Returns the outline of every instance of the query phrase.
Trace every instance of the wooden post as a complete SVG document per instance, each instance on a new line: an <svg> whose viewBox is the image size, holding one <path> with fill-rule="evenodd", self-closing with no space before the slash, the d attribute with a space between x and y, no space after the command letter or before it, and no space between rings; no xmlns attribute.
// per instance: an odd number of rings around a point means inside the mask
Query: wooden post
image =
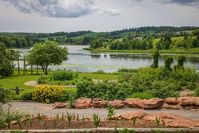
<svg viewBox="0 0 199 133"><path fill-rule="evenodd" d="M33 67L31 63L31 76L33 74L33 70L32 67Z"/></svg>
<svg viewBox="0 0 199 133"><path fill-rule="evenodd" d="M19 95L19 87L15 87L17 88L15 90L17 95Z"/></svg>
<svg viewBox="0 0 199 133"><path fill-rule="evenodd" d="M38 71L38 64L37 67L37 76L39 74Z"/></svg>
<svg viewBox="0 0 199 133"><path fill-rule="evenodd" d="M20 69L19 58L18 59L18 75L20 75Z"/></svg>
<svg viewBox="0 0 199 133"><path fill-rule="evenodd" d="M25 75L27 73L26 70L26 65L25 58L23 59L24 63L24 67L23 74Z"/></svg>

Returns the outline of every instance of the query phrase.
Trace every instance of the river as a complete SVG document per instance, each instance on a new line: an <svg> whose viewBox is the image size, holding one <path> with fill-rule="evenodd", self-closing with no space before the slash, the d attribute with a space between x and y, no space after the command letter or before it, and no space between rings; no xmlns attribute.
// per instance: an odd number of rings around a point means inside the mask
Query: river
<svg viewBox="0 0 199 133"><path fill-rule="evenodd" d="M150 66L152 63L152 59L150 54L131 54L111 53L104 53L94 54L88 51L82 49L87 47L89 46L67 46L69 54L68 56L68 60L63 62L61 65L51 66L48 68L53 70L60 69L65 69L69 70L70 69L74 71L87 72L93 72L103 70L101 71L108 72L114 72L118 70L120 68L133 68L135 69L143 67ZM187 57L186 60L186 67L190 67L199 70L199 57ZM29 49L19 49L20 53L22 56L26 54L27 54L28 50ZM163 57L161 57L160 60L160 65L163 65ZM23 67L23 63L21 61L20 66ZM177 62L175 61L174 65Z"/></svg>

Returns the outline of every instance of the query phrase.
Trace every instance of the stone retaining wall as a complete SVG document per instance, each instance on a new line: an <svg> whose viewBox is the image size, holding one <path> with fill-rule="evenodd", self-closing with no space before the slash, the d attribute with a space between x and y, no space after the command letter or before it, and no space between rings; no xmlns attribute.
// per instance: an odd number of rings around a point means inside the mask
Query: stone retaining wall
<svg viewBox="0 0 199 133"><path fill-rule="evenodd" d="M174 97L163 99L158 98L154 98L147 100L144 99L144 100L136 98L128 98L122 101L123 100L118 100L108 101L97 98L92 99L83 97L78 99L74 102L74 107L80 109L93 107L98 108L104 108L110 105L115 108L121 108L126 107L133 108L152 109L163 109L161 108L170 109L198 109L199 107L199 97L186 97L174 98Z"/></svg>

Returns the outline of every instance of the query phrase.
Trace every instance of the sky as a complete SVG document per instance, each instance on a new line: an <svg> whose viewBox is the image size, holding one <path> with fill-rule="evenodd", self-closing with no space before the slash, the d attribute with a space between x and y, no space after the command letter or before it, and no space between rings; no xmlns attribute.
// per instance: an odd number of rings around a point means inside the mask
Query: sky
<svg viewBox="0 0 199 133"><path fill-rule="evenodd" d="M0 32L58 32L62 31L69 32L87 30L91 30L97 32L111 31L124 29L128 28L150 26L199 26L199 0L0 0Z"/></svg>

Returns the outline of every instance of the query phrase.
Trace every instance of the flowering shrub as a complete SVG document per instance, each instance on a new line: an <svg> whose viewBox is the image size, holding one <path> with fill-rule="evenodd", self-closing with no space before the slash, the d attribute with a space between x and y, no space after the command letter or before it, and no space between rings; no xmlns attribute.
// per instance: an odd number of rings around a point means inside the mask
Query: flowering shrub
<svg viewBox="0 0 199 133"><path fill-rule="evenodd" d="M60 97L64 97L65 93L65 90L63 86L52 86L46 85L43 85L39 86L35 87L35 88L32 94L32 99L36 101L41 102L49 103L59 101Z"/></svg>

